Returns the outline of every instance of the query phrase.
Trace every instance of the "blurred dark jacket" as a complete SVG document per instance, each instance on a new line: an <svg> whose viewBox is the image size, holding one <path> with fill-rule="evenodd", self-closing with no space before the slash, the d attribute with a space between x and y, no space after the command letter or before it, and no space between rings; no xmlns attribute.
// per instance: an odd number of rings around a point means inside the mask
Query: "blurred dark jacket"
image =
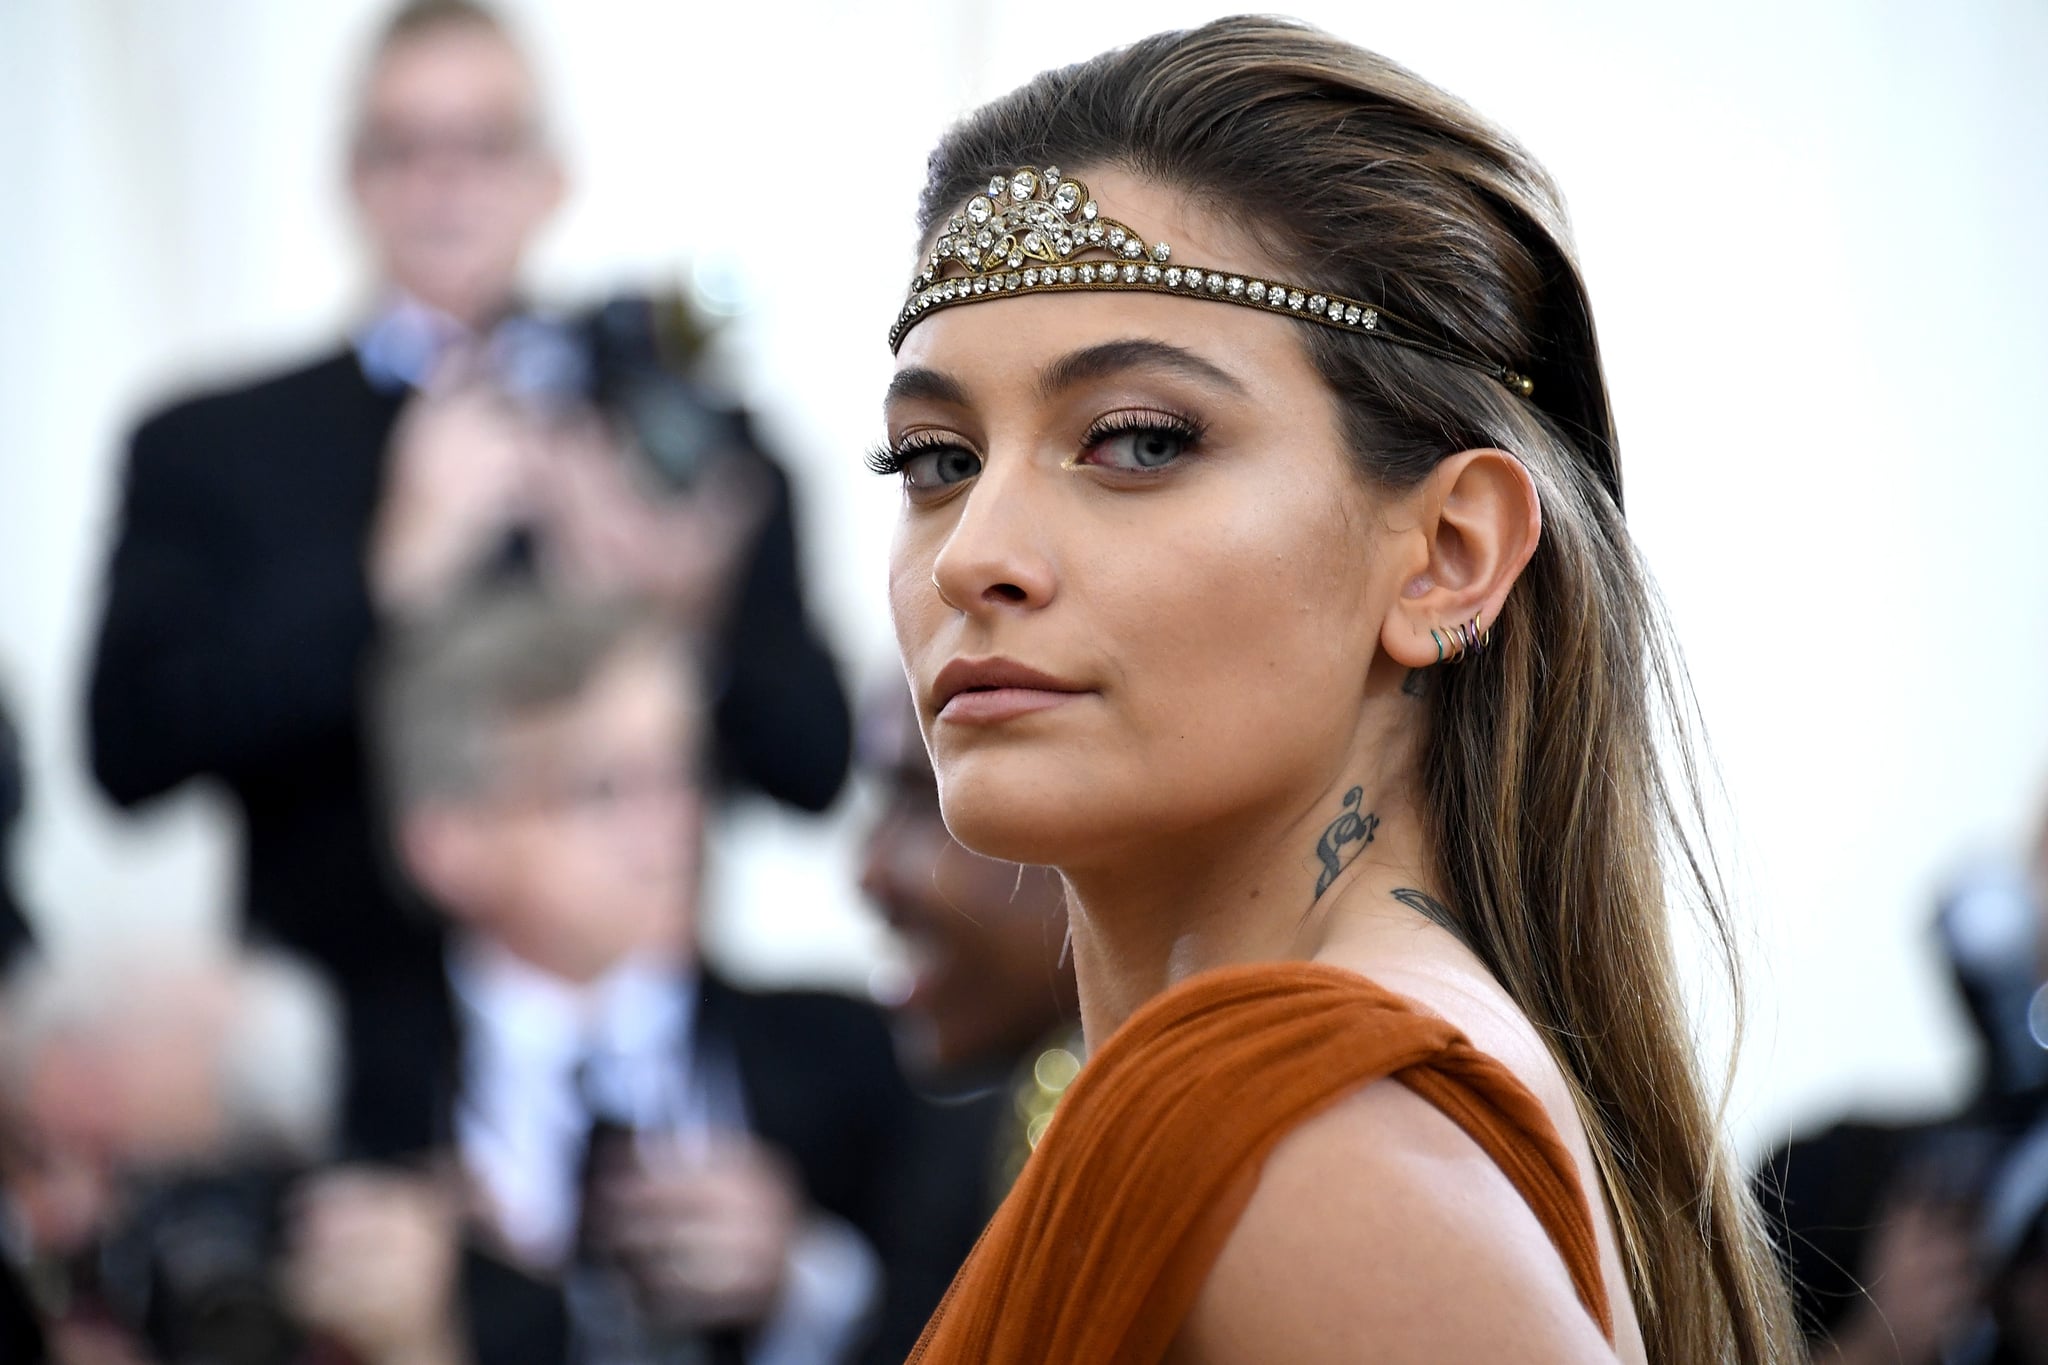
<svg viewBox="0 0 2048 1365"><path fill-rule="evenodd" d="M0 1360L10 1365L42 1365L48 1358L44 1333L28 1286L17 1267L0 1255Z"/></svg>
<svg viewBox="0 0 2048 1365"><path fill-rule="evenodd" d="M902 1313L883 1323L878 1354L891 1362L904 1361L915 1346L925 1324L1009 1189L999 1180L1000 1152L1019 1124L1012 1087L1006 1079L975 1095L950 1102L919 1101L913 1112L913 1122L898 1176L901 1183L889 1209L895 1225L889 1231L897 1290L907 1304L923 1305L922 1311Z"/></svg>
<svg viewBox="0 0 2048 1365"><path fill-rule="evenodd" d="M1865 1298L1860 1277L1866 1269L1866 1247L1882 1219L1899 1174L1913 1164L1912 1157L1942 1126L1929 1123L1892 1125L1848 1120L1785 1144L1769 1154L1756 1172L1754 1189L1793 1292L1795 1312L1808 1343L1830 1339Z"/></svg>
<svg viewBox="0 0 2048 1365"><path fill-rule="evenodd" d="M221 780L245 817L241 896L244 923L330 968L353 1003L364 985L396 973L420 977L433 972L431 917L408 910L375 835L359 682L377 624L365 581L364 550L382 488L386 445L407 393L373 388L350 350L293 372L170 407L143 422L134 436L90 689L91 760L99 782L116 802L131 807L199 775ZM772 796L811 811L827 806L842 783L849 755L847 708L836 667L805 619L787 480L764 455L773 501L728 621L716 730L724 767Z"/></svg>
<svg viewBox="0 0 2048 1365"><path fill-rule="evenodd" d="M4 702L0 700L0 972L4 972L16 957L34 944L30 921L15 893L11 861L13 836L26 802L26 770L19 733Z"/></svg>

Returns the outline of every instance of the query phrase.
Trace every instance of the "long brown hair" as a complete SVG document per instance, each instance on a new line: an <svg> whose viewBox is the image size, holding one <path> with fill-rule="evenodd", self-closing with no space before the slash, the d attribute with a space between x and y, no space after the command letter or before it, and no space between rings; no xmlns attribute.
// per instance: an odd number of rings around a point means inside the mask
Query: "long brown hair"
<svg viewBox="0 0 2048 1365"><path fill-rule="evenodd" d="M1523 460L1541 497L1544 533L1481 658L1436 671L1422 763L1428 830L1440 880L1478 953L1546 1038L1574 1092L1613 1211L1650 1360L1781 1360L1796 1343L1782 1282L1741 1176L1723 1143L1686 1023L1667 925L1665 872L1678 873L1719 941L1732 986L1737 980L1724 898L1699 830L1699 784L1684 737L1688 693L1655 596L1623 520L1616 442L1590 310L1557 189L1528 153L1460 102L1385 59L1286 20L1238 18L1162 35L1040 77L962 120L933 151L920 216L926 238L989 177L1025 164L1121 168L1181 190L1251 235L1292 281L1377 303L1457 349L1534 378L1528 399L1476 368L1303 322L1303 344L1338 400L1362 476L1390 490L1410 487L1454 451L1498 446ZM1677 728L1677 772L1667 773L1657 749L1668 726Z"/></svg>

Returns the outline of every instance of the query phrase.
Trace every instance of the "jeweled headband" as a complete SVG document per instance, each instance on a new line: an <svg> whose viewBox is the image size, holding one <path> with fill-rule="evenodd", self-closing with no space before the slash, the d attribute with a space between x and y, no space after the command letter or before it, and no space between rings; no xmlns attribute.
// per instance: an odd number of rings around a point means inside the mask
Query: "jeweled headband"
<svg viewBox="0 0 2048 1365"><path fill-rule="evenodd" d="M916 322L937 309L1006 295L1084 290L1136 290L1212 299L1304 319L1395 344L1478 370L1525 398L1534 392L1531 378L1476 354L1431 339L1374 304L1272 280L1200 266L1173 265L1167 241L1149 244L1127 225L1104 215L1083 184L1050 168L1021 167L1007 177L997 176L950 219L929 253L888 336L892 354Z"/></svg>

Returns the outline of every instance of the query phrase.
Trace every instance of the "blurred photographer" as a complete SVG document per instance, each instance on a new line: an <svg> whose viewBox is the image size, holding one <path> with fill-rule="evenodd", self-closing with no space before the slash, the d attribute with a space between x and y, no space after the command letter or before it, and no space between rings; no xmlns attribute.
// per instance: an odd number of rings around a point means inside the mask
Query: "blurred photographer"
<svg viewBox="0 0 2048 1365"><path fill-rule="evenodd" d="M9 983L0 1082L9 1139L0 1158L0 1185L47 1328L50 1358L68 1365L273 1365L342 1360L362 1365L456 1365L471 1358L460 1332L456 1203L447 1182L422 1173L321 1168L330 1140L338 1064L332 1002L309 972L275 957L254 957L221 963L99 965L92 970L33 964Z"/></svg>
<svg viewBox="0 0 2048 1365"><path fill-rule="evenodd" d="M565 193L531 68L501 21L471 0L415 0L391 18L375 44L355 118L348 187L381 282L373 311L338 352L285 373L174 405L144 420L133 441L91 687L90 726L95 775L117 803L135 806L198 776L222 782L244 816L242 907L245 925L321 963L341 984L353 1038L393 989L403 995L438 974L437 933L430 919L407 912L374 840L358 683L366 656L392 622L427 610L475 576L517 571L586 593L628 590L654 599L707 656L716 688L713 725L722 770L790 804L817 811L834 799L847 765L849 721L834 664L806 620L787 480L734 415L688 382L689 332L671 309L629 300L566 322L534 314L519 293L520 262ZM367 1117L352 1099L347 1123L359 1146Z"/></svg>
<svg viewBox="0 0 2048 1365"><path fill-rule="evenodd" d="M1756 1177L1760 1203L1774 1221L1813 1361L1853 1365L1999 1365L2048 1361L2048 1080L2048 822L2025 865L1981 864L1950 884L1936 912L1934 937L1981 1046L1981 1071L1973 1098L1955 1114L1918 1122L1892 1123L1850 1117L1773 1152Z"/></svg>
<svg viewBox="0 0 2048 1365"><path fill-rule="evenodd" d="M584 603L517 582L490 586L396 633L380 674L378 727L397 845L411 875L451 925L441 1037L410 1021L397 1027L399 1063L445 1059L446 1128L474 1189L482 1233L531 1273L558 1281L568 1304L574 1360L596 1363L706 1361L726 1365L825 1365L862 1358L876 1310L891 1311L883 1221L907 1098L880 1018L864 1003L822 994L741 991L718 978L696 954L703 815L703 683L665 615L630 603Z"/></svg>

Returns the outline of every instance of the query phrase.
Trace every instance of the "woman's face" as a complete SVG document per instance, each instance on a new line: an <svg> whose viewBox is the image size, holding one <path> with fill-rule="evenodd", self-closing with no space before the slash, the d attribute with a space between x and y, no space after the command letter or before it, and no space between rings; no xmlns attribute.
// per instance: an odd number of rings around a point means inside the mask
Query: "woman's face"
<svg viewBox="0 0 2048 1365"><path fill-rule="evenodd" d="M888 449L904 464L905 500L890 569L892 614L951 829L967 845L993 857L1072 868L1115 856L1143 841L1228 826L1252 811L1300 813L1360 760L1361 715L1381 624L1400 585L1374 552L1394 509L1352 472L1333 395L1311 366L1291 321L1241 306L1144 293L1081 292L970 304L932 313L905 338L886 408ZM1275 274L1249 241L1170 191L1116 172L1080 173L1109 213L1173 247L1174 261Z"/></svg>

